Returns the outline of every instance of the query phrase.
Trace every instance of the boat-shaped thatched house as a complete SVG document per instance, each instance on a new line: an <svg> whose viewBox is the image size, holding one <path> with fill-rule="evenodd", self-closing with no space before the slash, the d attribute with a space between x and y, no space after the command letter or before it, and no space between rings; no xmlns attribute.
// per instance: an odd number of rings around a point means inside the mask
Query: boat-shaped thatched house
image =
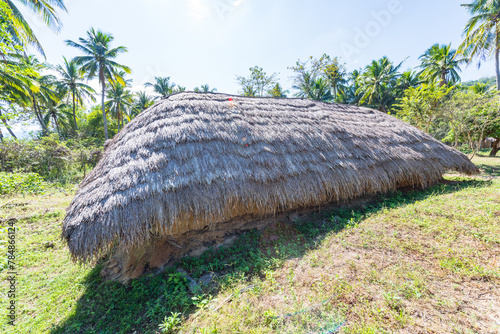
<svg viewBox="0 0 500 334"><path fill-rule="evenodd" d="M63 235L74 259L85 262L95 260L108 253L112 254L103 272L110 278L124 281L142 274L145 269L165 266L198 246L224 236L225 232L240 228L253 219L264 219L278 213L337 202L409 186L426 187L441 180L445 171L452 170L467 174L477 173L477 169L464 155L411 126L389 115L367 108L297 99L251 98L218 94L179 93L159 102L138 116L110 141L98 165L83 181L67 212L63 225Z"/></svg>

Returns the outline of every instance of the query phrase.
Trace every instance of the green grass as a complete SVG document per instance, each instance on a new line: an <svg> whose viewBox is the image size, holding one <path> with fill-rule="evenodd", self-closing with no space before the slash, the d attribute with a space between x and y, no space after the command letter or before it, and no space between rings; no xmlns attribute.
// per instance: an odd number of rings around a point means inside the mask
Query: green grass
<svg viewBox="0 0 500 334"><path fill-rule="evenodd" d="M423 191L398 192L381 196L375 201L355 209L340 209L318 213L294 224L280 223L261 231L250 231L229 247L210 250L198 257L186 258L159 275L142 277L125 286L100 280L101 265L81 266L70 261L68 249L59 237L64 211L72 197L57 190L46 189L45 194L0 198L0 219L14 216L26 217L16 222L18 279L17 286L18 320L15 327L6 325L6 268L2 261L2 295L0 332L11 333L195 333L326 333L338 327L341 333L379 333L431 331L438 332L479 333L500 332L500 178L500 159L480 156L473 160L485 173L477 178L446 176L448 182ZM198 289L190 289L188 279L176 269L181 269L195 280L210 272L217 273L214 282ZM6 221L2 226L2 241L7 238ZM6 243L1 243L2 253L6 253Z"/></svg>

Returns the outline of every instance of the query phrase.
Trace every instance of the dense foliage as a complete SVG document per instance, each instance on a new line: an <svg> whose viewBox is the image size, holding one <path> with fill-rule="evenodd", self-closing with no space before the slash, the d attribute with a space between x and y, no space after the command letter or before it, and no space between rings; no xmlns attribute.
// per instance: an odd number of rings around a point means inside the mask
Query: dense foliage
<svg viewBox="0 0 500 334"><path fill-rule="evenodd" d="M88 141L82 141L68 140L64 142L59 141L55 135L51 135L37 140L27 140L11 141L4 140L0 145L0 171L12 173L35 173L47 181L66 182L77 182L91 169L96 165L101 155L102 149L94 145Z"/></svg>

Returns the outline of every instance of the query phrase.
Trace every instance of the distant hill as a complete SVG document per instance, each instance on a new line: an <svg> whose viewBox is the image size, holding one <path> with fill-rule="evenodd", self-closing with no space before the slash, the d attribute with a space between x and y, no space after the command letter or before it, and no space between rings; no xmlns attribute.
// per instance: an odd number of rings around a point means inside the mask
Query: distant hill
<svg viewBox="0 0 500 334"><path fill-rule="evenodd" d="M496 79L493 75L492 77L487 77L476 80L464 82L462 84L465 86L472 86L478 83L484 84L485 83L490 87L496 85Z"/></svg>

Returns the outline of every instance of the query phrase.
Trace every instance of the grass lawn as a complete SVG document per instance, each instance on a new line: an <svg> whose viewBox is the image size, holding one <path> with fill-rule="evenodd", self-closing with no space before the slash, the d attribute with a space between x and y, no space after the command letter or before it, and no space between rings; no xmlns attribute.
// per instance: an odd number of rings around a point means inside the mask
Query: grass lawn
<svg viewBox="0 0 500 334"><path fill-rule="evenodd" d="M67 248L60 238L62 218L73 196L58 190L49 190L43 195L0 198L1 240L1 333L177 333L409 333L500 333L500 158L480 156L472 160L484 171L481 176L472 179L449 174L445 182L424 191L398 192L381 196L373 203L354 209L342 209L319 213L308 219L291 224L279 223L262 231L253 231L243 235L232 246L211 250L196 258L187 258L160 275L142 277L125 286L99 279L100 265L82 266L71 262ZM7 324L7 237L10 217L21 218L15 221L17 255L15 262L18 272L16 285L17 319L14 327ZM208 283L190 287L191 279L197 281L201 277ZM212 281L207 280L207 273L214 273Z"/></svg>

